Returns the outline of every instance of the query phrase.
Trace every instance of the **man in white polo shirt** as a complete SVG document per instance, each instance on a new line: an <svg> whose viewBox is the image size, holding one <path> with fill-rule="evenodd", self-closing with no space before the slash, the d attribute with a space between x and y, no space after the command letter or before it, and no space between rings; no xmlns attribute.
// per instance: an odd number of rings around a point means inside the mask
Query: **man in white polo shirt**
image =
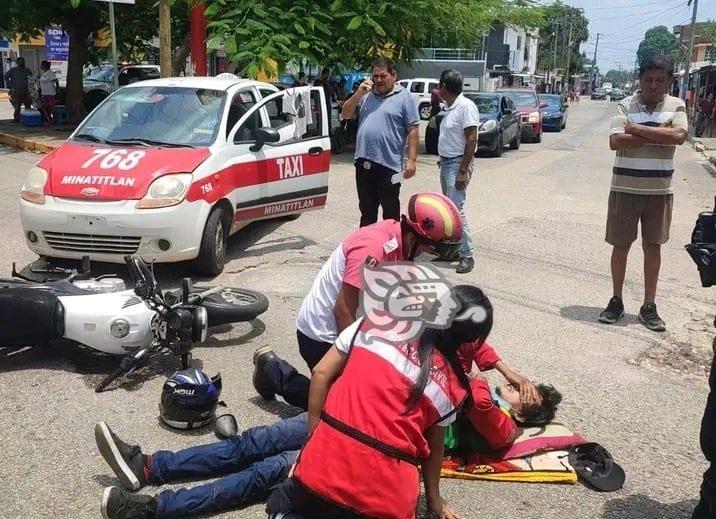
<svg viewBox="0 0 716 519"><path fill-rule="evenodd" d="M463 76L458 70L450 69L442 72L439 84L439 94L448 106L440 127L438 150L440 157L440 178L442 191L460 210L463 228L463 234L459 251L459 263L456 269L456 273L469 273L474 267L473 248L468 224L464 209L467 188L473 171L473 160L478 140L479 113L476 104L462 94Z"/></svg>

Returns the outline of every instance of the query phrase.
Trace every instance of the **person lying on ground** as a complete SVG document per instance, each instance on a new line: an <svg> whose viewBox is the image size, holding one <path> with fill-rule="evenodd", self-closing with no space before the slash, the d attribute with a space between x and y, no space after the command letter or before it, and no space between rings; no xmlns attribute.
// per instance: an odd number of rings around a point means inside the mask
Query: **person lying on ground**
<svg viewBox="0 0 716 519"><path fill-rule="evenodd" d="M99 451L119 480L121 485L106 488L103 493L101 507L102 516L107 519L174 518L205 514L243 506L265 500L271 488L286 479L302 445L306 440L308 428L307 414L303 413L295 417L279 421L271 425L252 428L233 438L214 443L196 446L174 452L166 451L144 454L140 446L127 443L118 437L105 422L95 425L95 437ZM210 479L221 478L207 484L175 490L166 490L154 496L130 493L147 485L161 485L189 479Z"/></svg>
<svg viewBox="0 0 716 519"><path fill-rule="evenodd" d="M545 425L553 420L562 396L553 386L543 384L535 385L522 375L512 370L498 355L492 346L486 342L482 344L472 342L461 346L458 355L463 370L469 374L472 401L461 410L460 426L470 423L477 435L480 452L495 451L509 447L519 435L521 427ZM478 373L495 369L504 377L506 382L497 386L492 391L486 378ZM473 372L473 363L477 366L479 372Z"/></svg>

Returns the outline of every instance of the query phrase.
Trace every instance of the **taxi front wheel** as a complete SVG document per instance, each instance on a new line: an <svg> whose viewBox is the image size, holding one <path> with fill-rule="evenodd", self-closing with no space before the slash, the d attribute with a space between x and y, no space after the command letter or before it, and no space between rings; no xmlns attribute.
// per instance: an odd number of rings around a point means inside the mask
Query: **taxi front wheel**
<svg viewBox="0 0 716 519"><path fill-rule="evenodd" d="M207 220L201 242L199 255L195 262L195 270L199 275L214 276L220 274L224 267L226 260L228 244L228 234L229 230L227 212L221 207L217 207L212 210Z"/></svg>

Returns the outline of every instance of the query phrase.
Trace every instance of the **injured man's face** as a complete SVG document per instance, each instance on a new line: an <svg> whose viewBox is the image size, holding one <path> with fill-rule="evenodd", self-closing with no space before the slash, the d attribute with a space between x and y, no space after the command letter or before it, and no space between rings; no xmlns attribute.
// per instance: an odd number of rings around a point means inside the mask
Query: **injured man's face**
<svg viewBox="0 0 716 519"><path fill-rule="evenodd" d="M496 394L506 402L510 407L513 415L519 415L522 410L522 406L519 389L510 383L503 383L495 388ZM539 400L537 405L541 405L542 403L541 395L539 395Z"/></svg>
<svg viewBox="0 0 716 519"><path fill-rule="evenodd" d="M551 385L541 384L536 385L538 399L536 403L524 404L521 401L519 388L509 383L504 383L494 388L494 398L502 408L508 408L511 415L516 421L525 426L541 426L548 423L554 419L558 406L562 399L562 394Z"/></svg>

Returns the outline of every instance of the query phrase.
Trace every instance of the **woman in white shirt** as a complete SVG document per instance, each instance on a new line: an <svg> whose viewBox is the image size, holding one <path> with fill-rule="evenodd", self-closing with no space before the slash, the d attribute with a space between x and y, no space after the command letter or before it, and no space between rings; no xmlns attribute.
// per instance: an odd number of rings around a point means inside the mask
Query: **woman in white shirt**
<svg viewBox="0 0 716 519"><path fill-rule="evenodd" d="M58 82L55 73L51 70L49 61L43 60L40 65L41 71L39 78L41 99L42 99L43 115L46 124L48 125L52 122L53 118L56 97L58 86Z"/></svg>

